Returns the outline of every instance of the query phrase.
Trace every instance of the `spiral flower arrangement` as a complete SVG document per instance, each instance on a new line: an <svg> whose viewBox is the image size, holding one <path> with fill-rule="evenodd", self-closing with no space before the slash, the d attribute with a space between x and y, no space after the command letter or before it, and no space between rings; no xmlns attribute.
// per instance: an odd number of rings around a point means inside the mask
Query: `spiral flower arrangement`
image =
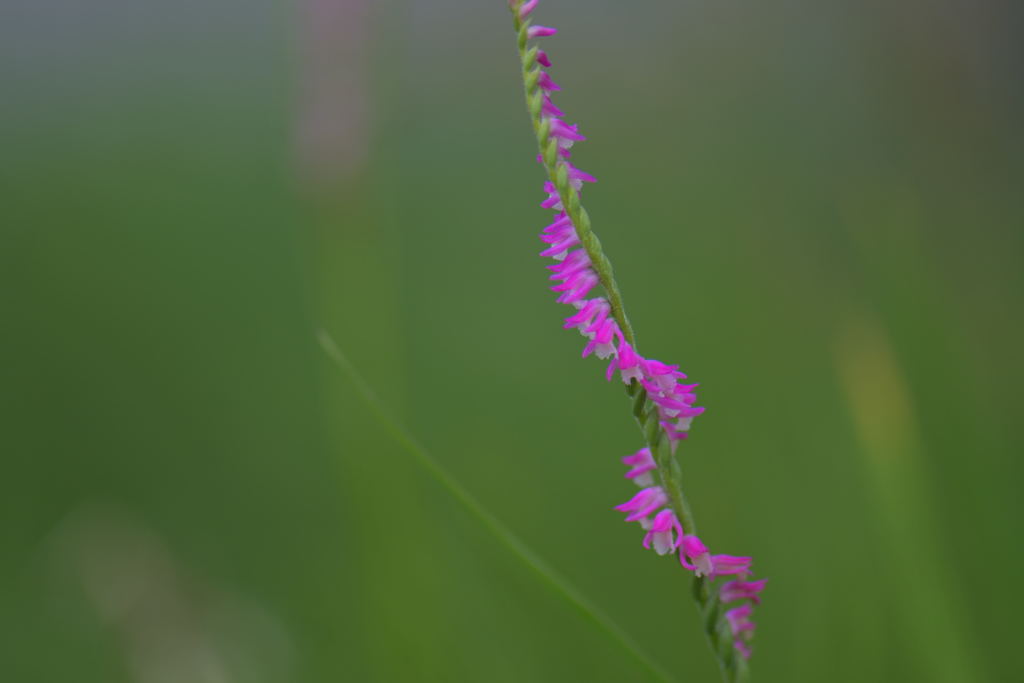
<svg viewBox="0 0 1024 683"><path fill-rule="evenodd" d="M561 88L546 71L552 64L548 54L532 42L557 34L556 28L533 24L531 16L539 0L510 0L521 63L526 100L539 147L538 159L547 174L541 206L555 213L539 237L547 245L540 255L554 261L548 268L558 302L573 308L563 327L578 330L586 340L582 354L607 360L606 379L618 376L625 386L646 445L621 460L629 468L625 475L641 488L637 494L615 508L644 531L643 546L661 555L676 555L682 568L694 575L694 592L710 642L726 681L737 681L745 674L755 627L750 617L767 580L751 580L751 557L711 553L696 533L694 518L682 490L682 474L675 455L680 443L688 437L693 420L705 411L696 404L696 387L677 366L640 355L609 260L604 253L580 198L583 185L596 179L572 164L572 146L586 139L551 99ZM592 295L599 286L605 295ZM718 577L731 578L716 584Z"/></svg>

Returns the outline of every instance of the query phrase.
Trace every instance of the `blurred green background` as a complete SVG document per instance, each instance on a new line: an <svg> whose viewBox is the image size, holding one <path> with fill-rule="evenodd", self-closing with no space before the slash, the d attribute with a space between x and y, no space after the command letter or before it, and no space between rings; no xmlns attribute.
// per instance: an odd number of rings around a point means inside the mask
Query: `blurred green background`
<svg viewBox="0 0 1024 683"><path fill-rule="evenodd" d="M251 683L288 681L646 681L650 674L491 537L382 429L316 343L315 330L325 327L419 441L493 512L683 681L717 680L680 568L641 549L639 533L610 508L632 494L618 459L640 446L621 390L605 385L600 362L579 360L580 337L559 328L563 312L546 289L537 233L546 220L506 2L190 0L173 2L15 0L0 10L3 372L0 581L0 680L15 682ZM1019 4L1006 0L636 2L547 0L536 17L562 31L548 42L563 108L591 139L577 148L578 165L600 177L584 199L615 267L644 353L684 365L707 407L681 457L703 538L717 551L753 555L759 576L770 576L752 663L756 681L1010 681L1018 677L1022 512L1021 350L1024 346L1023 23Z"/></svg>

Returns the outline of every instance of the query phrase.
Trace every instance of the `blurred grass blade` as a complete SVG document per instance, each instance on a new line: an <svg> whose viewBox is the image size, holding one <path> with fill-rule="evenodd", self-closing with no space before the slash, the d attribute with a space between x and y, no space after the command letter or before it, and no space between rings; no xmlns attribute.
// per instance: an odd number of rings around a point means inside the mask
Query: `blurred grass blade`
<svg viewBox="0 0 1024 683"><path fill-rule="evenodd" d="M316 336L325 352L351 380L361 398L388 432L457 500L475 517L504 545L581 614L604 631L609 637L627 651L657 678L664 681L675 680L670 674L646 654L632 638L567 580L550 567L543 559L489 512L430 455L395 419L326 331L320 330Z"/></svg>
<svg viewBox="0 0 1024 683"><path fill-rule="evenodd" d="M894 603L906 642L913 648L922 671L927 671L927 680L937 683L979 682L986 679L979 664L958 593L951 586L955 585L945 558L950 540L937 525L931 495L927 465L913 409L912 392L882 324L868 313L850 312L840 333L835 350L837 371L851 411L851 415L877 501L884 539L879 547L892 562L891 576L895 581Z"/></svg>

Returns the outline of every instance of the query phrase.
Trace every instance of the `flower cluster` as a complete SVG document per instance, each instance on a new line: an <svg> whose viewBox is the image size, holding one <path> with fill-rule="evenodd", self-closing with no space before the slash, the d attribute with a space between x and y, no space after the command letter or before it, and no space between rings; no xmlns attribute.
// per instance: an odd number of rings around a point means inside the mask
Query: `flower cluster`
<svg viewBox="0 0 1024 683"><path fill-rule="evenodd" d="M602 276L611 277L593 260L602 257L599 246L588 245L578 230L582 216L578 198L583 185L597 180L571 163L573 144L585 140L576 124L569 124L551 96L561 89L546 71L552 64L546 52L536 47L526 48L526 41L556 34L557 29L531 24L529 18L539 0L508 0L517 20L528 100L541 147L537 160L549 171L541 207L554 211L551 223L544 227L539 238L547 245L540 255L555 260L548 268L558 302L574 308L564 322L564 329L577 329L587 340L581 353L608 360L606 377L609 381L617 374L630 390L643 390L643 400L650 402L659 430L658 443L663 436L669 445L667 457L671 458L679 442L687 437L693 419L705 410L695 405L697 384L685 383L687 376L675 366L641 356L621 328L608 298L591 294L601 283L610 294L611 290ZM627 513L626 522L638 522L645 533L643 545L661 555L676 553L681 566L710 582L721 576L737 577L720 586L718 598L723 605L743 600L751 601L724 613L735 649L745 658L750 656L749 642L755 625L749 620L752 602L757 604L766 580L749 581L751 558L710 553L701 540L682 524L665 487L670 470L648 446L621 460L631 469L625 474L642 488L635 496L615 509Z"/></svg>
<svg viewBox="0 0 1024 683"><path fill-rule="evenodd" d="M746 581L751 572L752 558L722 554L711 554L698 536L684 532L682 525L670 505L669 498L661 486L654 485L653 472L657 472L657 465L649 448L643 448L635 453L622 458L623 463L631 467L625 475L643 488L627 502L617 506L616 510L627 513L626 522L638 522L647 533L642 541L645 548L653 548L661 556L678 550L679 563L698 577L706 577L710 582L721 576L738 576L720 586L718 596L723 605L745 600L759 604L761 592L768 580ZM745 659L751 656L750 643L755 625L749 619L753 607L748 603L728 610L725 614L734 646Z"/></svg>
<svg viewBox="0 0 1024 683"><path fill-rule="evenodd" d="M606 298L600 296L588 298L591 292L601 281L568 213L555 183L549 180L544 183L545 198L540 205L555 212L552 222L543 229L540 238L547 246L540 255L554 259L549 279L556 282L550 289L558 295L557 302L574 306L575 312L565 319L564 328L577 329L588 340L582 352L583 357L593 354L602 359L610 359L606 374L609 381L617 372L626 384L637 381L646 389L648 398L657 406L666 435L674 442L686 437L693 418L703 412L704 408L694 406L696 384L679 383L687 377L677 366L642 357L625 338L618 324L611 315L611 308ZM551 93L561 89L541 67L535 84L541 93L541 128L548 131L548 138L556 142L558 156L569 184L577 194L585 182L597 182L593 176L575 167L570 161L573 143L585 140L577 125L566 123L563 112L552 102ZM528 27L527 36L531 38L554 35L557 31L553 28L533 25ZM519 16L523 20L535 9L537 2L532 0L519 6ZM542 67L550 67L551 61L543 50L537 50L536 61ZM538 154L538 161L543 163L543 157Z"/></svg>

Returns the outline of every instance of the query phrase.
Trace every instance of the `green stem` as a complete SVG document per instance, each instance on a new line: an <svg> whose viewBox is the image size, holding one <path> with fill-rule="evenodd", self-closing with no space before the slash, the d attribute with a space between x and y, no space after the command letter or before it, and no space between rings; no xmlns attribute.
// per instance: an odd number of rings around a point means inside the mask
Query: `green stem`
<svg viewBox="0 0 1024 683"><path fill-rule="evenodd" d="M537 85L541 72L537 59L538 48L528 46L529 20L520 19L519 10L523 0L517 0L511 6L522 72L526 100L542 161L549 179L557 189L560 200L608 298L611 313L627 342L636 349L635 333L625 312L621 293L614 277L612 265L591 225L588 214L581 204L579 192L569 181L566 161L559 155L557 139L550 137L550 123L541 115L544 93ZM696 534L696 523L682 488L682 473L674 452L661 425L658 410L647 398L646 391L634 380L625 388L633 401L633 413L657 466L658 479L669 498L671 506L686 534ZM724 628L720 605L717 596L704 577L695 577L692 591L705 626L705 631L726 683L735 683L745 674L745 664L741 657L736 656L729 634Z"/></svg>

